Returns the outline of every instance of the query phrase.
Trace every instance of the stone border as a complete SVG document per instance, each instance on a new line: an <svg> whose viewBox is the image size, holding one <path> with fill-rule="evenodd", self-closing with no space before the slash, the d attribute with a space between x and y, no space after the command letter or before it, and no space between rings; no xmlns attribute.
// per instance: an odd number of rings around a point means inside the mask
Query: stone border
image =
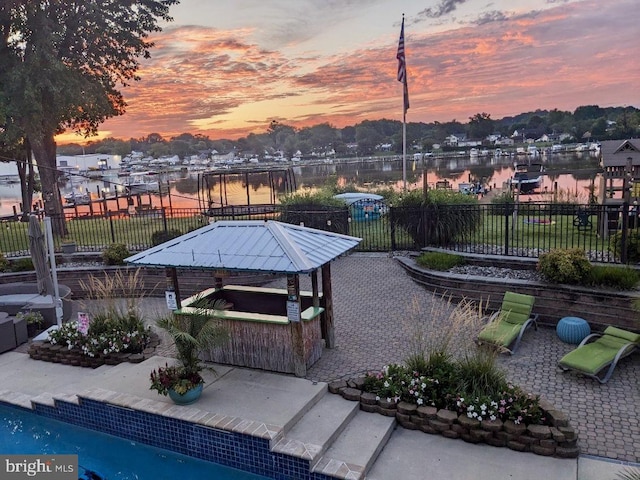
<svg viewBox="0 0 640 480"><path fill-rule="evenodd" d="M28 353L31 359L55 363L60 363L66 365L95 368L105 365L117 365L124 362L133 363L139 363L156 354L156 347L160 345L160 340L158 336L155 332L151 332L149 341L143 352L135 354L127 353L118 353L96 357L89 357L76 348L70 349L58 344L54 345L47 341L39 342L32 342L29 347Z"/></svg>
<svg viewBox="0 0 640 480"><path fill-rule="evenodd" d="M358 378L346 381L342 380L328 384L329 392L341 395L344 399L359 402L361 410L395 418L402 427L413 430L420 430L429 434L439 434L447 438L464 440L469 443L483 443L497 447L506 447L512 450L562 458L577 458L579 454L577 431L569 425L568 417L549 403L541 400L541 406L545 414L550 420L552 426L516 424L512 421L479 421L453 411L427 406L419 406L406 402L395 403L380 399L376 401L376 395L362 390L364 378Z"/></svg>

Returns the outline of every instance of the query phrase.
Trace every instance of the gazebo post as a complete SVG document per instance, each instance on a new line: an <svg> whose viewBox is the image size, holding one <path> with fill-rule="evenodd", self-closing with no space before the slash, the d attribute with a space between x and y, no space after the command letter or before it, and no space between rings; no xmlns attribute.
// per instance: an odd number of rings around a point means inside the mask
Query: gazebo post
<svg viewBox="0 0 640 480"><path fill-rule="evenodd" d="M311 272L312 294L312 304L314 308L318 308L320 305L319 297L318 282L318 270L316 269Z"/></svg>
<svg viewBox="0 0 640 480"><path fill-rule="evenodd" d="M326 262L322 267L322 284L324 308L321 324L322 338L324 338L326 348L335 348L335 338L332 301L331 274L330 262Z"/></svg>
<svg viewBox="0 0 640 480"><path fill-rule="evenodd" d="M167 290L175 292L176 302L177 309L181 309L181 303L180 292L178 284L177 273L177 269L174 267L169 267L165 269L167 288Z"/></svg>
<svg viewBox="0 0 640 480"><path fill-rule="evenodd" d="M289 274L287 277L287 316L291 326L292 338L292 349L294 358L293 361L294 375L298 377L306 377L306 367L304 341L303 331L300 314L300 299L299 274Z"/></svg>

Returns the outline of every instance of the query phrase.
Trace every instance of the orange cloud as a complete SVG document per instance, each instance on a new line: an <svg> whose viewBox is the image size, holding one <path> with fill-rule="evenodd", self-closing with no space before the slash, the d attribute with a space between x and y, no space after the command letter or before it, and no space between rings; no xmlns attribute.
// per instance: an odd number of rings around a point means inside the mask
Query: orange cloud
<svg viewBox="0 0 640 480"><path fill-rule="evenodd" d="M156 131L167 137L185 132L206 134L213 138L237 138L252 132L263 132L272 118L299 127L325 122L338 126L352 125L365 119L402 118L402 86L396 79L397 31L392 32L378 43L371 41L364 47L325 57L318 50L308 54L270 50L251 42L250 29L226 31L194 26L174 26L157 35L151 59L144 61L140 70L141 82L122 90L129 105L124 116L108 120L101 130L117 137L140 137ZM573 110L579 105L596 104L603 106L639 103L637 86L640 79L640 61L636 51L638 38L635 17L629 14L636 0L586 1L558 5L544 11L517 13L492 11L480 15L477 19L444 31L432 32L424 22L408 26L406 33L409 91L411 104L408 121L465 121L477 112L486 112L497 118L539 108Z"/></svg>

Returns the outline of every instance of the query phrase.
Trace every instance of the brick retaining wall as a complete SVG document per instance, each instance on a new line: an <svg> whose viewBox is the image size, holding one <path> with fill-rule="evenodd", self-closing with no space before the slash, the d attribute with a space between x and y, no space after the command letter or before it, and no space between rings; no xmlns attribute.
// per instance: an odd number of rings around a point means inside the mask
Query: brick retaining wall
<svg viewBox="0 0 640 480"><path fill-rule="evenodd" d="M526 280L480 277L482 276L455 274L425 269L419 266L413 257L395 257L400 264L415 281L438 294L447 294L458 300L464 298L480 302L487 302L487 310L494 311L499 309L505 292L510 291L532 295L536 298L534 310L540 317L539 323L555 327L560 318L567 316L581 317L588 321L593 330L604 330L605 326L613 325L627 330L636 331L640 330L639 313L631 307L633 300L640 298L640 292L636 291L629 292L587 288L569 285L553 284Z"/></svg>

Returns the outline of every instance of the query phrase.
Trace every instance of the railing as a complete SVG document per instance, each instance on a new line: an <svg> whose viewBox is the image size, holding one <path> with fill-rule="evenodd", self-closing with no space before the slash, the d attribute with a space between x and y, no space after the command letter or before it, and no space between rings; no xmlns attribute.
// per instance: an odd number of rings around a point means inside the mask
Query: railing
<svg viewBox="0 0 640 480"><path fill-rule="evenodd" d="M184 234L216 220L227 219L273 219L363 238L356 250L373 251L417 250L427 246L436 246L454 251L491 255L538 257L541 253L558 248L576 248L585 250L593 261L627 264L627 245L636 245L640 220L627 206L615 207L595 205L543 204L495 205L447 205L420 207L387 207L384 203L367 201L341 208L331 207L277 207L274 212L263 209L234 209L215 216L197 209L165 208L138 209L134 212L108 211L96 216L77 216L72 213L64 213L68 234L54 240L56 251L100 252L111 243L123 243L131 251L141 251L152 246L159 233ZM4 222L0 228L0 250L6 257L29 256L27 222Z"/></svg>

